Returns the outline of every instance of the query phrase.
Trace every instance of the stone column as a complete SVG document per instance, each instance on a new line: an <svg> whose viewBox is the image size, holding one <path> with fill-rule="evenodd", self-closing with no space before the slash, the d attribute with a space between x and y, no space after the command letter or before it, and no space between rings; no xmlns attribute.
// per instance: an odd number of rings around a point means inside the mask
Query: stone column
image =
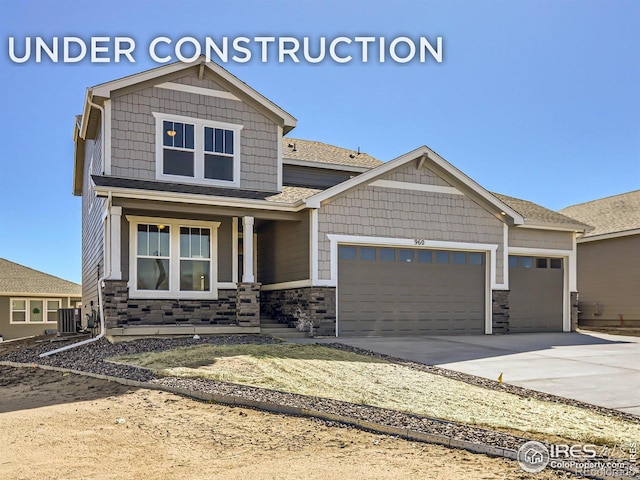
<svg viewBox="0 0 640 480"><path fill-rule="evenodd" d="M579 308L579 296L578 292L570 292L570 313L571 327L571 331L576 331L578 326Z"/></svg>
<svg viewBox="0 0 640 480"><path fill-rule="evenodd" d="M260 288L261 284L257 283L241 282L237 284L236 317L238 325L243 326L248 326L252 327L260 325Z"/></svg>
<svg viewBox="0 0 640 480"><path fill-rule="evenodd" d="M116 280L104 280L104 287L102 287L103 310L105 323L105 328L114 328L126 325L128 317L127 313L128 303L128 289L126 281Z"/></svg>
<svg viewBox="0 0 640 480"><path fill-rule="evenodd" d="M492 290L492 330L493 334L505 334L509 333L509 290Z"/></svg>

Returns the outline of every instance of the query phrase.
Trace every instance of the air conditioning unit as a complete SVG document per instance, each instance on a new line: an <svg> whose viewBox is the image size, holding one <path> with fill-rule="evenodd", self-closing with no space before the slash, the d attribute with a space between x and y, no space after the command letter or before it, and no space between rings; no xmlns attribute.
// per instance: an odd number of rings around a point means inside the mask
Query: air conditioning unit
<svg viewBox="0 0 640 480"><path fill-rule="evenodd" d="M58 334L75 334L80 323L81 316L80 315L80 308L64 308L58 310Z"/></svg>

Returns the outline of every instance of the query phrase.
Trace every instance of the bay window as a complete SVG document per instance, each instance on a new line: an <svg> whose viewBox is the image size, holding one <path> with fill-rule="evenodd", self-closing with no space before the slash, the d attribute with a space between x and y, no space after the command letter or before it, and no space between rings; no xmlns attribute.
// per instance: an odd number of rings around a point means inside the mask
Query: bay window
<svg viewBox="0 0 640 480"><path fill-rule="evenodd" d="M160 180L164 180L225 186L240 186L240 133L243 126L227 123L153 112L156 122L156 177Z"/></svg>
<svg viewBox="0 0 640 480"><path fill-rule="evenodd" d="M126 216L130 223L130 278L129 282L132 296L140 298L193 298L204 299L217 297L217 264L216 260L217 229L221 223L148 217Z"/></svg>

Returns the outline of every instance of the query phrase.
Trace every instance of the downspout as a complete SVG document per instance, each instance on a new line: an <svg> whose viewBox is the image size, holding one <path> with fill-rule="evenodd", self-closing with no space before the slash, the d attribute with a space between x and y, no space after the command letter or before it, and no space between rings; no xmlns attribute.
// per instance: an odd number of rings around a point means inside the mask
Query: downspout
<svg viewBox="0 0 640 480"><path fill-rule="evenodd" d="M104 337L105 333L104 314L102 292L102 285L107 276L106 272L107 270L105 265L103 276L98 281L97 286L100 320L100 333L95 337L91 338L75 343L47 352L40 354L38 358L42 358L97 341ZM101 113L101 148L103 167L105 159L104 155L105 149L104 128L105 130L104 108L88 99L89 105L98 109ZM107 209L110 210L111 200L111 194L110 192L107 201Z"/></svg>

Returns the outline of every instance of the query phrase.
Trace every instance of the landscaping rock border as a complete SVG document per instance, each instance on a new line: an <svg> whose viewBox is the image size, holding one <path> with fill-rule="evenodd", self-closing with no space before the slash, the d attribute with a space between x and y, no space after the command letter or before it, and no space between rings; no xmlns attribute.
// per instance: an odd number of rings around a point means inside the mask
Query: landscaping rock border
<svg viewBox="0 0 640 480"><path fill-rule="evenodd" d="M94 377L134 387L162 390L204 401L211 401L232 406L239 406L298 416L313 417L332 423L351 425L365 430L402 437L411 440L432 443L515 460L520 446L531 439L468 425L366 405L360 405L334 400L196 378L161 377L147 369L114 363L105 359L109 357L205 344L223 345L252 344L275 344L281 341L267 336L228 335L216 337L160 339L151 338L112 344L105 339L39 359L40 354L61 346L61 344L42 343L23 350L16 350L0 356L0 364L15 367L36 367ZM422 370L494 389L503 389L513 387L484 379L391 357L337 343L321 345L385 359ZM572 404L599 411L616 412L577 402ZM541 393L515 387L521 396L531 392L536 396ZM631 416L637 422L637 416ZM549 396L565 401L559 397Z"/></svg>

